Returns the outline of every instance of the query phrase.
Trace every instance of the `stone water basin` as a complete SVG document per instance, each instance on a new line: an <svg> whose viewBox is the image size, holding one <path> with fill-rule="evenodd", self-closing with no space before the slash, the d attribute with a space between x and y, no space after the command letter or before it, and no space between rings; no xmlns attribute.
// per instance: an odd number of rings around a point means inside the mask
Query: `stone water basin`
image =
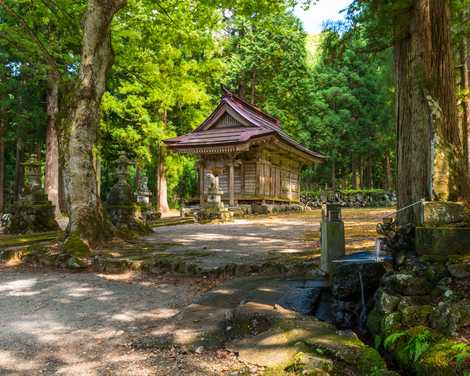
<svg viewBox="0 0 470 376"><path fill-rule="evenodd" d="M377 257L376 251L361 251L343 257L334 261L333 270L329 277L306 280L294 280L290 282L289 287L278 303L285 308L294 310L304 315L314 316L320 320L335 324L338 328L343 329L357 328L361 326L362 317L372 304L375 292L385 271L384 264L392 261L392 257L381 251Z"/></svg>

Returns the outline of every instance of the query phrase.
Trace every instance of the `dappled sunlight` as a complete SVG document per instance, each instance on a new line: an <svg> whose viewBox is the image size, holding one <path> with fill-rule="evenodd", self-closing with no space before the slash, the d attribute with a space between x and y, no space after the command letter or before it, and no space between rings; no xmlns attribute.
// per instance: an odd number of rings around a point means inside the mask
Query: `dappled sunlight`
<svg viewBox="0 0 470 376"><path fill-rule="evenodd" d="M144 312L133 310L129 310L121 312L112 316L111 315L111 319L123 322L132 322L140 320L165 319L172 317L180 311L176 309L166 308L161 309L156 309L149 312Z"/></svg>
<svg viewBox="0 0 470 376"><path fill-rule="evenodd" d="M4 292L13 291L16 293L25 289L32 289L37 282L37 278L31 278L29 279L22 279L9 282L2 282L0 285L0 293Z"/></svg>
<svg viewBox="0 0 470 376"><path fill-rule="evenodd" d="M151 281L147 276L146 281L116 280L91 273L42 273L1 269L0 298L0 372L22 373L30 375L39 374L42 369L54 370L54 374L69 375L79 374L96 375L102 374L97 367L106 367L114 375L119 375L118 370L125 369L133 362L141 361L141 355L126 352L122 347L129 339L129 335L133 335L172 318L179 313L179 308L190 303L201 291L196 284L192 285L190 280L171 283L166 283L162 280ZM31 349L24 353L9 350L20 348ZM33 279L27 275L35 275Z"/></svg>
<svg viewBox="0 0 470 376"><path fill-rule="evenodd" d="M20 357L19 354L17 355L12 351L6 351L0 349L0 370L8 370L12 372L15 371L27 371L33 369L39 368L39 362L25 359L25 357Z"/></svg>

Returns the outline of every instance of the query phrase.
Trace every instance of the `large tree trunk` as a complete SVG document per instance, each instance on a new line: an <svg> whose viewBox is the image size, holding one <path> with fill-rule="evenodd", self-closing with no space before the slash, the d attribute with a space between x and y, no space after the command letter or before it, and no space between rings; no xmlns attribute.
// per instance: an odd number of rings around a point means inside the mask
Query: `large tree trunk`
<svg viewBox="0 0 470 376"><path fill-rule="evenodd" d="M352 189L358 189L359 187L359 177L360 173L358 171L358 159L357 155L354 154L352 157L351 166L352 173L351 176L351 185Z"/></svg>
<svg viewBox="0 0 470 376"><path fill-rule="evenodd" d="M255 105L256 89L256 71L257 70L253 69L251 80L251 104Z"/></svg>
<svg viewBox="0 0 470 376"><path fill-rule="evenodd" d="M109 225L104 214L97 190L97 177L93 162L93 150L97 137L97 132L100 115L100 107L101 99L105 89L107 74L113 62L113 52L111 44L111 23L115 14L126 4L126 0L89 0L84 20L84 27L79 75L76 89L73 95L69 113L65 123L69 140L66 152L64 175L69 216L68 236L77 234L90 245L105 239L109 232Z"/></svg>
<svg viewBox="0 0 470 376"><path fill-rule="evenodd" d="M166 174L165 155L162 147L160 147L159 165L158 170L159 168L158 179L159 179L158 186L158 196L157 196L159 212L163 214L169 212L168 197Z"/></svg>
<svg viewBox="0 0 470 376"><path fill-rule="evenodd" d="M47 122L46 145L45 187L45 190L49 199L55 207L56 215L60 213L59 192L59 157L58 146L57 123L57 117L59 110L58 96L59 84L59 74L57 70L53 68L51 68L48 74L47 110L48 121Z"/></svg>
<svg viewBox="0 0 470 376"><path fill-rule="evenodd" d="M463 94L462 105L462 125L463 149L465 166L466 170L470 173L470 147L469 149L470 141L470 97L469 88L470 90L469 74L468 37L463 35L462 42L460 48L461 70L461 89Z"/></svg>
<svg viewBox="0 0 470 376"><path fill-rule="evenodd" d="M166 150L164 145L159 145L158 150L157 173L158 180L156 186L157 190L156 191L157 211L163 214L169 212L168 197L167 183L166 176L166 166L165 162ZM166 109L163 114L162 119L164 129L168 128L167 127L168 121L168 114Z"/></svg>
<svg viewBox="0 0 470 376"><path fill-rule="evenodd" d="M4 137L5 133L5 125L3 121L4 120L0 120L0 214L3 214L5 205L5 192L4 188L5 166L5 141Z"/></svg>
<svg viewBox="0 0 470 376"><path fill-rule="evenodd" d="M385 158L385 188L387 191L391 191L395 188L392 187L394 186L393 181L393 177L391 165L390 156L387 154Z"/></svg>
<svg viewBox="0 0 470 376"><path fill-rule="evenodd" d="M24 161L24 144L22 138L18 135L16 142L15 170L15 177L14 194L14 198L17 202L22 191L23 186L24 182L24 169L22 164Z"/></svg>
<svg viewBox="0 0 470 376"><path fill-rule="evenodd" d="M332 159L331 172L331 182L332 190L336 191L336 163L334 159Z"/></svg>
<svg viewBox="0 0 470 376"><path fill-rule="evenodd" d="M395 46L396 111L397 131L397 177L398 209L422 199L429 200L433 198L447 199L453 195L453 181L458 182L461 189L460 180L451 178L461 173L456 156L460 147L457 119L450 33L448 1L440 0L415 0L408 16L408 27ZM399 219L401 223L415 223L418 219L418 207L400 213Z"/></svg>

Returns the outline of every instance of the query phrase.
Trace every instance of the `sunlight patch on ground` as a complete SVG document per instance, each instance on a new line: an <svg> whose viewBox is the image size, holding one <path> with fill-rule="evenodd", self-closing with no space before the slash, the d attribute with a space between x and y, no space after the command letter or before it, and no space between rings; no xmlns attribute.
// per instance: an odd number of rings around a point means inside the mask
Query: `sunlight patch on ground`
<svg viewBox="0 0 470 376"><path fill-rule="evenodd" d="M23 358L17 357L14 353L10 351L0 350L0 362L2 369L13 371L11 372L24 371L22 372L30 371L39 367L39 362L32 360L27 360Z"/></svg>
<svg viewBox="0 0 470 376"><path fill-rule="evenodd" d="M22 290L29 289L33 288L36 284L38 279L34 278L30 278L32 279L22 279L14 281L3 283L0 286L0 292L15 291L17 292Z"/></svg>

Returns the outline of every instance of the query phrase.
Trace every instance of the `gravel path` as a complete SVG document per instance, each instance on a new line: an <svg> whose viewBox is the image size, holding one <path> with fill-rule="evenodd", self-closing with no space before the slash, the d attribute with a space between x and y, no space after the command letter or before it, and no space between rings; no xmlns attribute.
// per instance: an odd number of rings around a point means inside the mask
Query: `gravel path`
<svg viewBox="0 0 470 376"><path fill-rule="evenodd" d="M156 278L121 275L117 276L86 273L43 272L34 270L5 268L0 266L0 375L44 375L91 376L100 375L216 376L232 374L232 370L243 367L233 355L223 350L199 353L187 352L177 348L159 349L134 349L130 344L152 333L165 334L167 324L185 307L213 286L209 280L167 277ZM253 263L280 254L303 252L319 247L318 235L320 211L266 218L255 218L217 225L184 225L159 228L146 240L174 244L169 251L202 253L200 259L210 267L222 263ZM372 247L375 235L375 225L388 210L374 209L370 210L344 210L346 236L350 249Z"/></svg>
<svg viewBox="0 0 470 376"><path fill-rule="evenodd" d="M203 291L203 284L193 280L118 280L90 273L75 274L55 272L44 273L30 270L16 270L0 268L0 375L163 375L176 375L174 368L178 369L193 362L192 358L171 355L172 348L165 353L151 353L143 351L134 351L129 345L133 339L146 335L148 331L179 312L180 308L187 305ZM202 375L221 374L209 370L214 360L200 359L198 367L191 366L187 374Z"/></svg>
<svg viewBox="0 0 470 376"><path fill-rule="evenodd" d="M288 214L265 217L255 217L244 219L237 219L230 223L216 224L188 224L155 228L154 233L146 237L146 241L160 243L170 243L175 244L164 250L177 254L192 253L196 254L201 253L200 264L209 268L233 263L238 264L248 264L261 263L279 256L293 255L316 250L319 256L321 210L314 210L309 212ZM343 217L345 224L346 245L349 251L374 248L374 241L377 236L375 228L385 214L389 213L390 209L343 209Z"/></svg>

